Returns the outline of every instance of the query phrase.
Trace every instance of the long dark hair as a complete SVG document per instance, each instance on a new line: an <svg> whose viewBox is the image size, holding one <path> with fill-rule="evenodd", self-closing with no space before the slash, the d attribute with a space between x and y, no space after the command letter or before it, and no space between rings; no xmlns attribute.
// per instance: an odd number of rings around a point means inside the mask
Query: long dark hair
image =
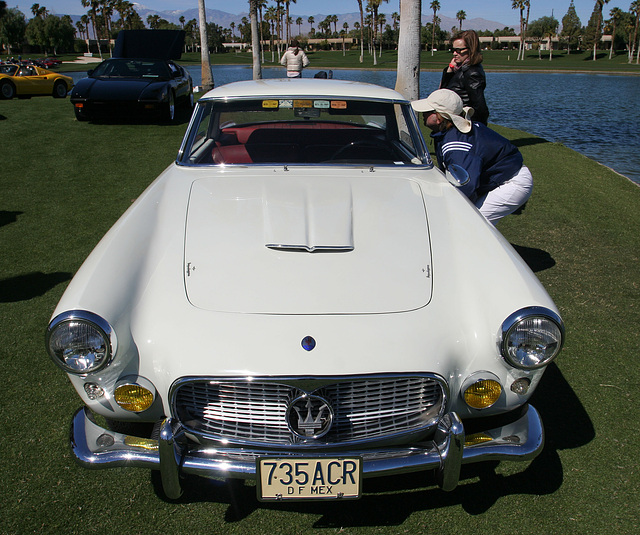
<svg viewBox="0 0 640 535"><path fill-rule="evenodd" d="M299 47L299 43L296 39L292 39L290 43L290 48L295 48L294 53L296 56L299 52L300 51Z"/></svg>
<svg viewBox="0 0 640 535"><path fill-rule="evenodd" d="M483 57L480 51L480 42L477 33L473 30L465 30L455 34L451 42L461 39L465 42L465 46L469 49L469 65L475 65L480 63L483 61Z"/></svg>

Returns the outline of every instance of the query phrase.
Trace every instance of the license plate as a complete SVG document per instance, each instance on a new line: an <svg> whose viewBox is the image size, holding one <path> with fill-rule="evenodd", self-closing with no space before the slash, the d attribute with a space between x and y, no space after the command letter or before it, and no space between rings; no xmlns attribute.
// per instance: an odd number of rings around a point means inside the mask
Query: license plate
<svg viewBox="0 0 640 535"><path fill-rule="evenodd" d="M351 499L359 498L361 490L361 477L362 467L360 458L259 458L258 463L258 499L263 500L300 500Z"/></svg>

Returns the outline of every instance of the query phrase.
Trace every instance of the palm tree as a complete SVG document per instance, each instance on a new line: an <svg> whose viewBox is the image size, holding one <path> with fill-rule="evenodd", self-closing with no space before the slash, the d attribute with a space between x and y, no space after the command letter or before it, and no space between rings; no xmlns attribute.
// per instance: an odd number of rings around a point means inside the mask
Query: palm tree
<svg viewBox="0 0 640 535"><path fill-rule="evenodd" d="M302 17L297 17L296 22L297 27L298 25L298 35L301 35L301 26L303 22L303 21Z"/></svg>
<svg viewBox="0 0 640 535"><path fill-rule="evenodd" d="M431 51L431 55L434 56L435 42L435 32L437 24L438 17L437 16L437 11L441 8L439 0L433 0L430 5L430 7L433 11L432 32Z"/></svg>
<svg viewBox="0 0 640 535"><path fill-rule="evenodd" d="M260 38L261 47L260 45L261 55L261 60L264 64L264 48L262 44L264 40L263 35L263 11L267 6L267 0L257 0L257 6L259 18Z"/></svg>
<svg viewBox="0 0 640 535"><path fill-rule="evenodd" d="M343 56L347 55L346 54L345 47L345 38L348 32L349 26L348 22L345 21L343 24L343 30L342 34L343 38Z"/></svg>
<svg viewBox="0 0 640 535"><path fill-rule="evenodd" d="M459 23L459 30L462 31L462 26L463 20L466 20L466 12L463 10L461 10L457 12L456 17Z"/></svg>
<svg viewBox="0 0 640 535"><path fill-rule="evenodd" d="M409 100L417 100L420 96L419 78L420 74L420 37L421 15L421 0L402 0L400 7L400 30L398 44L397 76L395 89Z"/></svg>
<svg viewBox="0 0 640 535"><path fill-rule="evenodd" d="M290 24L290 3L295 3L298 1L296 0L283 0L285 1L286 9L286 19L285 17L286 25L286 38L287 42L289 42L291 38Z"/></svg>
<svg viewBox="0 0 640 535"><path fill-rule="evenodd" d="M512 9L518 9L520 12L520 43L518 55L517 60L524 60L525 52L525 44L526 30L528 23L529 14L530 6L530 0L512 0ZM526 18L525 20L524 13L525 7L527 10Z"/></svg>
<svg viewBox="0 0 640 535"><path fill-rule="evenodd" d="M364 28L364 12L363 7L362 0L357 0L359 6L360 18L360 38L361 52L359 60L360 63L363 63L364 45L364 34L363 36Z"/></svg>
<svg viewBox="0 0 640 535"><path fill-rule="evenodd" d="M331 15L328 17L330 20L330 21L334 26L334 33L337 33L337 26L338 20L339 20L337 15Z"/></svg>
<svg viewBox="0 0 640 535"><path fill-rule="evenodd" d="M310 28L310 33L312 36L314 32L313 25L315 22L315 20L313 16L309 16L307 20L307 21L310 25L311 29Z"/></svg>
<svg viewBox="0 0 640 535"><path fill-rule="evenodd" d="M98 50L101 61L103 59L101 50L100 41L98 37L97 30L96 20L97 14L97 9L99 5L99 2L95 0L81 0L82 6L89 9L89 15L91 19L91 23L93 27L94 35L97 42Z"/></svg>
<svg viewBox="0 0 640 535"><path fill-rule="evenodd" d="M111 21L113 14L115 0L101 0L100 3L101 13L104 25L105 32L110 52L110 55L112 55L111 37Z"/></svg>
<svg viewBox="0 0 640 535"><path fill-rule="evenodd" d="M255 80L262 79L262 75L260 57L260 40L258 28L258 9L257 4L258 0L249 0L250 12L251 34L251 41L253 64L253 79Z"/></svg>
<svg viewBox="0 0 640 535"><path fill-rule="evenodd" d="M232 42L235 42L235 36L234 32L235 28L235 22L232 21L230 24L230 26L232 33Z"/></svg>
<svg viewBox="0 0 640 535"><path fill-rule="evenodd" d="M205 92L214 88L214 82L211 70L208 42L208 36L206 20L206 13L205 0L198 0L199 20L200 41L201 47L201 68L202 84Z"/></svg>
<svg viewBox="0 0 640 535"><path fill-rule="evenodd" d="M607 4L610 0L597 0L594 8L597 12L597 19L595 29L595 33L593 49L593 60L595 61L597 58L597 46L600 40L601 36L603 17L602 13L605 4Z"/></svg>
<svg viewBox="0 0 640 535"><path fill-rule="evenodd" d="M380 58L382 55L382 37L384 29L384 27L386 24L386 18L385 14L380 14L378 15L377 22L379 28L380 36L379 42L380 50Z"/></svg>
<svg viewBox="0 0 640 535"><path fill-rule="evenodd" d="M635 22L634 35L632 45L630 48L629 63L632 63L635 49L637 43L639 23L640 21L640 0L634 0L630 6L630 12L635 15ZM638 53L636 63L640 62L640 46L637 47Z"/></svg>
<svg viewBox="0 0 640 535"><path fill-rule="evenodd" d="M616 31L617 26L623 16L623 12L619 7L615 7L611 9L610 14L611 18L608 22L612 27L611 35L612 39L611 40L611 44L609 54L609 59L612 59L613 54Z"/></svg>
<svg viewBox="0 0 640 535"><path fill-rule="evenodd" d="M394 31L398 31L400 19L400 16L398 12L393 12L391 16L393 23L393 29Z"/></svg>
<svg viewBox="0 0 640 535"><path fill-rule="evenodd" d="M265 19L270 26L270 40L271 60L272 64L275 61L274 56L274 36L277 17L277 8L271 6L266 9L265 15Z"/></svg>

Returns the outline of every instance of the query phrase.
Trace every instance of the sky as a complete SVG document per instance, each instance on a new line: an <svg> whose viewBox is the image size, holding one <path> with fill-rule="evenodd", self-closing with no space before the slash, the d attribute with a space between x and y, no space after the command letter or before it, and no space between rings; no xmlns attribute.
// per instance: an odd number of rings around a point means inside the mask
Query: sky
<svg viewBox="0 0 640 535"><path fill-rule="evenodd" d="M439 0L441 7L439 14L453 18L459 10L465 10L468 19L481 18L501 23L519 30L519 11L512 9L512 0ZM290 5L291 12L299 15L338 14L358 11L358 0L298 0ZM530 0L531 4L530 20L552 15L560 21L567 11L571 0ZM86 13L80 0L38 0L39 6L44 6L52 13L78 15ZM148 8L160 11L185 10L198 7L197 0L140 0L136 2ZM214 9L234 14L248 12L248 0L205 0L207 9ZM582 24L586 26L594 7L595 0L573 0ZM17 7L30 19L33 0L6 0L8 7ZM624 11L628 11L632 0L611 0L605 7L605 19L611 8L618 7ZM398 0L389 0L389 3L383 3L381 11L385 13L399 12ZM431 0L422 0L422 12L427 15L431 14L429 7Z"/></svg>

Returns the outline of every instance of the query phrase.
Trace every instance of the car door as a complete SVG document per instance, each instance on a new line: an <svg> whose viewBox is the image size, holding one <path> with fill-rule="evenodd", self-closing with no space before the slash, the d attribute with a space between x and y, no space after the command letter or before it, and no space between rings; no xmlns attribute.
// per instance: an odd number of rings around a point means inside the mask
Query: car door
<svg viewBox="0 0 640 535"><path fill-rule="evenodd" d="M52 91L52 85L47 76L39 73L35 67L28 65L20 68L16 77L16 86L18 89L18 94L27 95L33 95L46 94Z"/></svg>
<svg viewBox="0 0 640 535"><path fill-rule="evenodd" d="M168 63L173 79L173 83L175 84L176 98L181 99L188 96L189 88L188 78L184 69L180 66L170 61Z"/></svg>

